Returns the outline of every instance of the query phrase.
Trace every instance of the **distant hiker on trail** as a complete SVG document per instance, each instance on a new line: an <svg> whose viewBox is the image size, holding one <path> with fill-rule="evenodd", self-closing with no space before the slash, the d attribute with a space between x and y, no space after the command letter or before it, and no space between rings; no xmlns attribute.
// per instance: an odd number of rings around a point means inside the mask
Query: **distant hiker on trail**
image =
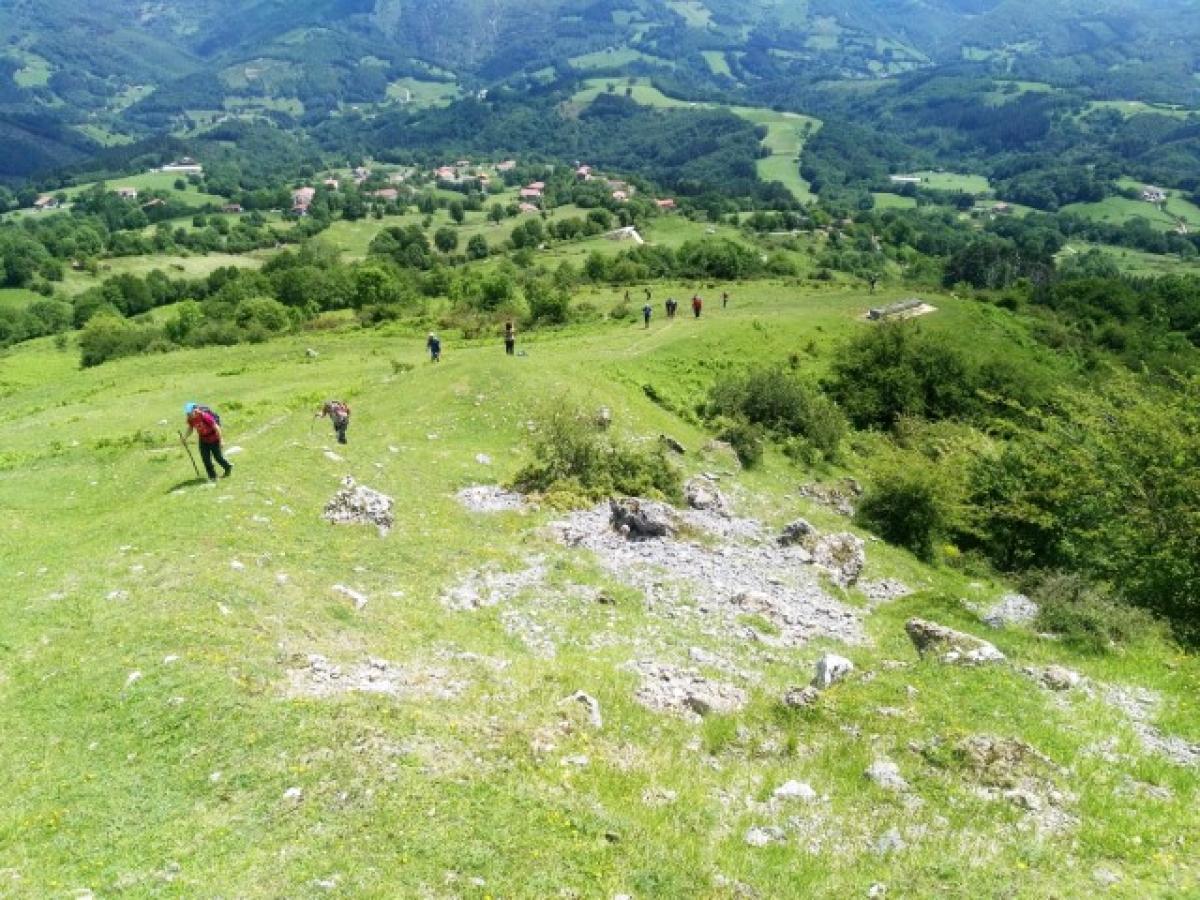
<svg viewBox="0 0 1200 900"><path fill-rule="evenodd" d="M698 294L693 297L691 305L695 318L699 318L701 314L703 303Z"/></svg>
<svg viewBox="0 0 1200 900"><path fill-rule="evenodd" d="M727 291L723 291L722 296L722 307L723 309L727 307L729 300L729 295Z"/></svg>
<svg viewBox="0 0 1200 900"><path fill-rule="evenodd" d="M185 445L192 432L196 431L201 458L210 482L215 482L217 478L214 461L224 469L224 477L230 477L233 468L223 456L221 447L222 433L219 418L211 409L190 401L184 407L188 428L186 434L179 436Z"/></svg>
<svg viewBox="0 0 1200 900"><path fill-rule="evenodd" d="M646 287L644 290L645 294L646 303L649 304L652 299L652 293L650 288Z"/></svg>
<svg viewBox="0 0 1200 900"><path fill-rule="evenodd" d="M513 322L509 321L505 323L504 342L506 355L512 356L515 355L515 332Z"/></svg>
<svg viewBox="0 0 1200 900"><path fill-rule="evenodd" d="M880 277L876 274L871 274L869 278L869 283L870 293L874 294Z"/></svg>
<svg viewBox="0 0 1200 900"><path fill-rule="evenodd" d="M626 290L624 294L624 303L629 304L631 301L630 291Z"/></svg>
<svg viewBox="0 0 1200 900"><path fill-rule="evenodd" d="M426 345L431 357L431 362L436 363L440 361L441 351L441 343L439 338L434 332L430 332L427 339Z"/></svg>
<svg viewBox="0 0 1200 900"><path fill-rule="evenodd" d="M675 318L678 306L678 301L673 297L669 297L666 302L667 317L671 319Z"/></svg>
<svg viewBox="0 0 1200 900"><path fill-rule="evenodd" d="M652 314L652 306L648 303L643 306L642 310L645 326L648 330Z"/></svg>
<svg viewBox="0 0 1200 900"><path fill-rule="evenodd" d="M349 406L342 401L332 399L325 402L318 413L314 414L314 418L329 416L331 420L339 443L347 444L346 432L349 424L351 412Z"/></svg>

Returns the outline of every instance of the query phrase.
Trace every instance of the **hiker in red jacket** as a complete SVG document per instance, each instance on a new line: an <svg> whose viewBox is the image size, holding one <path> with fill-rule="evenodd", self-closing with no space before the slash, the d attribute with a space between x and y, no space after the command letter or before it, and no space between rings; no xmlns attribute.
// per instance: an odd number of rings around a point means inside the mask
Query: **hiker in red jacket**
<svg viewBox="0 0 1200 900"><path fill-rule="evenodd" d="M692 300L692 307L695 318L699 318L701 314L703 303L698 294L695 294Z"/></svg>
<svg viewBox="0 0 1200 900"><path fill-rule="evenodd" d="M223 456L221 447L222 433L218 419L212 411L191 401L184 406L188 426L187 433L181 437L184 443L196 431L201 458L210 481L215 482L217 477L214 462L222 466L225 477L230 477L233 468Z"/></svg>

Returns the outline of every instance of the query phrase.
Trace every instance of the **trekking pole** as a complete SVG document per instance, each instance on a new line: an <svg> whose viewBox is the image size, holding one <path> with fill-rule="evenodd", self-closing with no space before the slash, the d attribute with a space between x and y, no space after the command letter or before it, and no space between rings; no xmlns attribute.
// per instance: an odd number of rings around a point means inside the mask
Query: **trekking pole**
<svg viewBox="0 0 1200 900"><path fill-rule="evenodd" d="M181 443L184 447L197 477L201 477L199 468L181 431L176 432L180 436Z"/></svg>

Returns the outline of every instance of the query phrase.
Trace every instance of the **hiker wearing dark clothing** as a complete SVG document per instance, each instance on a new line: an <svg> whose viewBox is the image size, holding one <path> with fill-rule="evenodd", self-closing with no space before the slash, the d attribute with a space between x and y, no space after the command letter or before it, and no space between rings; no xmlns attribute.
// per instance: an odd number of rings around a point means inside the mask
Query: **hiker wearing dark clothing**
<svg viewBox="0 0 1200 900"><path fill-rule="evenodd" d="M225 477L230 477L233 468L223 456L221 447L222 433L218 416L209 409L193 402L185 404L184 409L188 427L187 433L180 438L185 443L194 431L197 435L201 458L209 480L214 483L217 477L214 462L222 467Z"/></svg>
<svg viewBox="0 0 1200 900"><path fill-rule="evenodd" d="M331 420L339 443L343 444L347 443L346 433L350 419L350 407L340 400L329 400L324 403L321 409L313 418L328 416Z"/></svg>
<svg viewBox="0 0 1200 900"><path fill-rule="evenodd" d="M651 291L648 287L644 289L646 302L648 305L652 299L652 295Z"/></svg>
<svg viewBox="0 0 1200 900"><path fill-rule="evenodd" d="M676 314L678 306L678 301L673 297L669 297L666 302L667 318L673 319Z"/></svg>
<svg viewBox="0 0 1200 900"><path fill-rule="evenodd" d="M691 303L695 319L696 318L700 318L703 304L699 295L694 295Z"/></svg>
<svg viewBox="0 0 1200 900"><path fill-rule="evenodd" d="M504 342L506 355L511 356L515 354L515 332L513 324L510 320L505 325Z"/></svg>
<svg viewBox="0 0 1200 900"><path fill-rule="evenodd" d="M436 363L440 361L441 349L441 341L435 333L430 332L427 339L426 345L431 357L431 362Z"/></svg>
<svg viewBox="0 0 1200 900"><path fill-rule="evenodd" d="M652 314L652 306L648 303L644 305L642 310L645 324L645 329L649 327Z"/></svg>
<svg viewBox="0 0 1200 900"><path fill-rule="evenodd" d="M729 295L727 291L722 293L722 307L723 309L727 307L729 299Z"/></svg>

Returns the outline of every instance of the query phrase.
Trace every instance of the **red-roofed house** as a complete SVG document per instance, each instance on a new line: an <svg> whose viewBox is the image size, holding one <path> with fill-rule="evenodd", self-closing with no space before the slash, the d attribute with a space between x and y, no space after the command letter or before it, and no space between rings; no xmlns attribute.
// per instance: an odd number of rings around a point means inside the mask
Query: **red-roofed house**
<svg viewBox="0 0 1200 900"><path fill-rule="evenodd" d="M394 188L384 188L373 192L372 196L389 202L393 202L397 200L399 196L399 192Z"/></svg>
<svg viewBox="0 0 1200 900"><path fill-rule="evenodd" d="M307 215L308 210L315 196L316 192L314 188L306 186L293 191L293 212L302 215Z"/></svg>
<svg viewBox="0 0 1200 900"><path fill-rule="evenodd" d="M448 181L457 179L457 171L452 167L444 166L435 170L435 176L440 180L444 180Z"/></svg>
<svg viewBox="0 0 1200 900"><path fill-rule="evenodd" d="M497 171L502 172L510 171L516 168L517 164L516 160L506 160L497 164L496 167Z"/></svg>
<svg viewBox="0 0 1200 900"><path fill-rule="evenodd" d="M524 214L532 213L536 213L540 211L538 206L526 202L519 205L519 211Z"/></svg>
<svg viewBox="0 0 1200 900"><path fill-rule="evenodd" d="M331 190L338 190L340 186L339 181L335 178L330 178L324 179L323 185L327 188Z"/></svg>
<svg viewBox="0 0 1200 900"><path fill-rule="evenodd" d="M126 186L117 188L115 192L119 198L127 200L136 200L138 196L138 190L133 187Z"/></svg>
<svg viewBox="0 0 1200 900"><path fill-rule="evenodd" d="M519 196L523 199L540 199L542 196L542 191L543 190L531 187L525 187L519 192Z"/></svg>
<svg viewBox="0 0 1200 900"><path fill-rule="evenodd" d="M675 200L671 198L667 198L663 199L656 199L655 203L658 208L662 210L673 210L677 208L677 205Z"/></svg>
<svg viewBox="0 0 1200 900"><path fill-rule="evenodd" d="M622 202L628 201L629 197L628 192L621 190L612 191L612 198L617 201Z"/></svg>
<svg viewBox="0 0 1200 900"><path fill-rule="evenodd" d="M534 189L540 192L544 190L546 186L544 182L539 181L535 181L526 186L531 189Z"/></svg>
<svg viewBox="0 0 1200 900"><path fill-rule="evenodd" d="M580 165L575 172L576 176L586 181L591 179L592 175L592 167L588 165Z"/></svg>
<svg viewBox="0 0 1200 900"><path fill-rule="evenodd" d="M36 200L33 205L36 210L41 211L41 210L56 209L60 206L59 201L54 197L50 195L41 195Z"/></svg>

